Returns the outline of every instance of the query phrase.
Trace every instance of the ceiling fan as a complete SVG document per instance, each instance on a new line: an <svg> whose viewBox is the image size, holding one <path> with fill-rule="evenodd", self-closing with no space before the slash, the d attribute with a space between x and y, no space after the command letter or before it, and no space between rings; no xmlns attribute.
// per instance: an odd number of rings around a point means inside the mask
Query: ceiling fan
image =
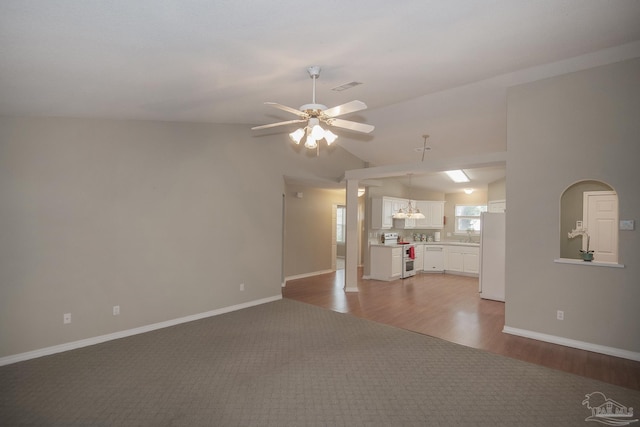
<svg viewBox="0 0 640 427"><path fill-rule="evenodd" d="M332 131L323 129L320 125L320 122L330 126L347 129L353 131L365 133L369 133L374 130L374 126L338 118L337 117L365 109L367 108L366 103L355 100L329 109L325 105L316 103L315 97L316 87L316 81L319 76L321 70L320 66L312 66L306 69L313 81L313 92L312 103L303 105L297 110L287 106L272 102L265 102L265 104L293 114L300 118L291 120L253 127L252 130L266 129L279 126L307 122L306 126L295 131L289 134L290 138L298 145L306 134L305 147L312 149L318 147L317 142L324 138L329 146L338 137Z"/></svg>

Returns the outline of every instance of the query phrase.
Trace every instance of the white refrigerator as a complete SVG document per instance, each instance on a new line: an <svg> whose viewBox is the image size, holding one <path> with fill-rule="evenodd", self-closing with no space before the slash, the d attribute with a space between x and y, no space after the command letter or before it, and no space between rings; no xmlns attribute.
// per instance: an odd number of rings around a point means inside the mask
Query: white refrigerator
<svg viewBox="0 0 640 427"><path fill-rule="evenodd" d="M506 213L500 213L486 212L482 214L481 238L480 245L480 271L479 290L481 298L501 301L505 301L505 219Z"/></svg>

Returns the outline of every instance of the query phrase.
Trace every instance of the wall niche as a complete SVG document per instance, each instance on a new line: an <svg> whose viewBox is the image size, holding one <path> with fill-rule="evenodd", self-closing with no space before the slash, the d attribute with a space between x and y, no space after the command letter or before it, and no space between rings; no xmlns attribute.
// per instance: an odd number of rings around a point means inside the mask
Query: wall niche
<svg viewBox="0 0 640 427"><path fill-rule="evenodd" d="M582 238L568 238L568 234L576 228L576 221L583 221L584 207L584 192L605 191L616 192L611 186L603 182L595 180L582 180L566 188L561 197L560 208L560 258L569 259L580 259L580 249L583 249ZM616 200L616 213L618 208ZM617 219L616 221L616 234L617 232ZM586 222L583 226L587 227ZM617 246L615 250L617 254Z"/></svg>

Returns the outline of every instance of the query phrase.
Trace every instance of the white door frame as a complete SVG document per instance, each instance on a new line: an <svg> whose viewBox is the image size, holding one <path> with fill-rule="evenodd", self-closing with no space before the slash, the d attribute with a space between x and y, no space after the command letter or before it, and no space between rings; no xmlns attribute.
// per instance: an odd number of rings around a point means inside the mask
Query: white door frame
<svg viewBox="0 0 640 427"><path fill-rule="evenodd" d="M337 247L337 209L339 205L334 203L332 206L332 230L331 253L331 269L335 271L336 269Z"/></svg>
<svg viewBox="0 0 640 427"><path fill-rule="evenodd" d="M589 217L590 206L594 204L599 196L615 196L615 210L614 215L615 215L612 233L613 233L611 245L613 252L609 255L610 259L605 260L602 262L607 262L618 263L618 229L619 213L617 192L613 191L585 191L583 194L583 224L591 238L591 243L590 250L594 250L598 241L596 237L595 242L592 236L598 236L598 230L594 219ZM586 251L587 239L583 238L582 245L583 243L582 249ZM597 250L594 251L594 261L603 261L597 259Z"/></svg>

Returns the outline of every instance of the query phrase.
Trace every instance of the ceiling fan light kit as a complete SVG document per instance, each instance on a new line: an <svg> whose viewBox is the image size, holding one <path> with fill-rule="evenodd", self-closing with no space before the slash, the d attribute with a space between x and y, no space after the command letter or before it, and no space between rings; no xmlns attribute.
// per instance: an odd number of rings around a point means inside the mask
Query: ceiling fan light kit
<svg viewBox="0 0 640 427"><path fill-rule="evenodd" d="M329 130L322 127L320 123L362 133L369 133L374 130L374 126L337 118L343 115L366 109L366 103L359 101L353 101L328 109L325 105L316 103L315 97L316 89L316 80L319 76L321 70L320 66L312 66L306 69L313 81L312 103L301 106L298 110L273 102L265 102L265 104L299 116L299 119L252 127L252 130L264 129L284 125L306 122L306 126L299 128L288 135L297 146L306 134L304 146L309 149L314 149L318 147L318 141L324 139L329 146L339 137Z"/></svg>

